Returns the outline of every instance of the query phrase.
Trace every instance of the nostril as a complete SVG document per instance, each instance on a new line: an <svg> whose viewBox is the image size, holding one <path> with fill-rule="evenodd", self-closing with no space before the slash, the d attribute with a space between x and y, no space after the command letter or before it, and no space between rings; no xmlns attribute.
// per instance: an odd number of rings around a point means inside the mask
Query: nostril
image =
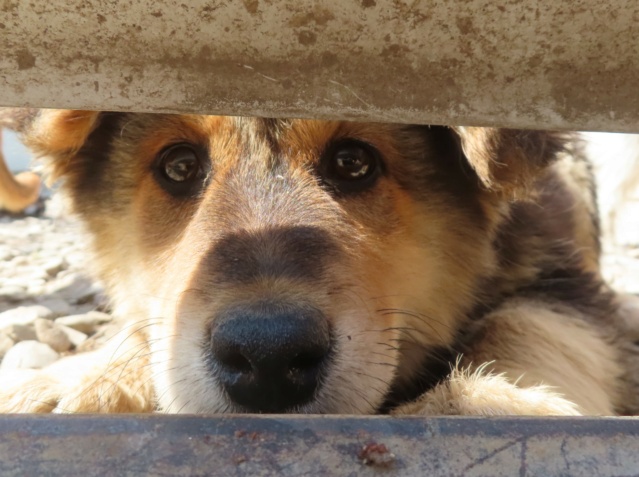
<svg viewBox="0 0 639 477"><path fill-rule="evenodd" d="M320 366L325 357L326 352L317 350L317 352L301 353L297 355L290 361L289 366L290 371L302 371L313 370Z"/></svg>
<svg viewBox="0 0 639 477"><path fill-rule="evenodd" d="M243 374L252 372L253 368L249 360L238 351L233 351L235 352L218 353L218 359L223 366L230 372Z"/></svg>

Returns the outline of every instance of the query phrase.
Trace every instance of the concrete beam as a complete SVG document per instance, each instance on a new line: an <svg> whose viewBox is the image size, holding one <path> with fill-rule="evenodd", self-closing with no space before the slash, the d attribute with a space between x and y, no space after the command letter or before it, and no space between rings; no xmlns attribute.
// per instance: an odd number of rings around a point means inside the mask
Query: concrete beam
<svg viewBox="0 0 639 477"><path fill-rule="evenodd" d="M47 0L0 0L0 105L118 110L328 118L404 122L619 131L639 131L639 3L633 0L578 0L567 2L552 0L520 0L506 3L486 0L417 1L366 0L338 2L331 0L298 0L294 2L183 0L68 0L60 3Z"/></svg>

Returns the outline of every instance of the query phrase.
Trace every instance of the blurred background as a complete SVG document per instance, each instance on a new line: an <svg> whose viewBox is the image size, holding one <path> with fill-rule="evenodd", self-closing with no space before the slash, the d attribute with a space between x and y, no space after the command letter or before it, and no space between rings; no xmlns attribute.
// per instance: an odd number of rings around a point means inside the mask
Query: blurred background
<svg viewBox="0 0 639 477"><path fill-rule="evenodd" d="M14 172L20 172L28 169L31 161L31 155L24 145L21 144L14 132L4 130L6 131L2 131L3 135L3 150L10 169Z"/></svg>

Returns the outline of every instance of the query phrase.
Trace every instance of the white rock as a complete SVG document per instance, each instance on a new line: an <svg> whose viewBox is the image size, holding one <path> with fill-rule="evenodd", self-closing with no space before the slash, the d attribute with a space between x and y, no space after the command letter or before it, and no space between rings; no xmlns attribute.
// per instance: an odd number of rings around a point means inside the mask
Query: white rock
<svg viewBox="0 0 639 477"><path fill-rule="evenodd" d="M15 256L15 252L9 247L4 246L0 246L0 262L2 262L10 260Z"/></svg>
<svg viewBox="0 0 639 477"><path fill-rule="evenodd" d="M100 324L106 323L111 321L112 317L107 314L95 311L92 311L85 314L74 315L58 318L54 321L57 323L69 327L87 334L91 334L95 332L97 328Z"/></svg>
<svg viewBox="0 0 639 477"><path fill-rule="evenodd" d="M69 327L62 325L57 325L67 336L70 341L74 347L78 347L88 339L88 335Z"/></svg>
<svg viewBox="0 0 639 477"><path fill-rule="evenodd" d="M49 309L52 313L54 317L66 316L70 314L71 310L71 307L67 301L59 297L53 296L48 296L37 301L39 304Z"/></svg>
<svg viewBox="0 0 639 477"><path fill-rule="evenodd" d="M9 326L2 329L1 331L8 336L15 342L19 342L24 341L33 340L37 339L36 333L32 324L23 325L21 324L14 324Z"/></svg>
<svg viewBox="0 0 639 477"><path fill-rule="evenodd" d="M37 319L34 323L35 332L38 340L42 343L48 344L54 351L61 352L68 351L72 346L71 341L65 331L61 329L59 325L49 320L43 319Z"/></svg>
<svg viewBox="0 0 639 477"><path fill-rule="evenodd" d="M0 359L2 359L7 352L15 345L15 343L10 337L3 333L0 333Z"/></svg>
<svg viewBox="0 0 639 477"><path fill-rule="evenodd" d="M56 294L73 304L78 304L85 303L91 300L100 289L89 279L77 273L71 273L58 279L47 286L47 293L52 294Z"/></svg>
<svg viewBox="0 0 639 477"><path fill-rule="evenodd" d="M26 287L25 279L20 277L12 276L5 277L2 279L3 288L8 287L6 288L11 288L15 287L24 288ZM15 273L15 270L12 271Z"/></svg>
<svg viewBox="0 0 639 477"><path fill-rule="evenodd" d="M47 307L40 305L32 305L28 306L22 306L8 310L0 314L0 329L10 325L18 324L19 325L25 325L32 324L38 318L52 319L54 316L53 312Z"/></svg>
<svg viewBox="0 0 639 477"><path fill-rule="evenodd" d="M15 302L20 301L26 299L27 295L25 288L20 286L12 285L7 285L9 286L4 286L0 288L0 299L4 299Z"/></svg>
<svg viewBox="0 0 639 477"><path fill-rule="evenodd" d="M11 261L12 265L14 266L18 266L27 265L29 262L28 257L27 257L23 255L16 255Z"/></svg>
<svg viewBox="0 0 639 477"><path fill-rule="evenodd" d="M65 261L62 258L56 257L50 259L43 263L42 267L47 274L52 277L55 277L58 273L64 269L65 265Z"/></svg>
<svg viewBox="0 0 639 477"><path fill-rule="evenodd" d="M30 285L27 290L27 294L31 297L35 297L40 296L45 293L45 288L44 284L33 284L35 285Z"/></svg>
<svg viewBox="0 0 639 477"><path fill-rule="evenodd" d="M14 276L16 281L20 280L21 281L37 279L47 279L48 275L44 269L38 266L33 265L21 266L15 273Z"/></svg>
<svg viewBox="0 0 639 477"><path fill-rule="evenodd" d="M64 256L65 261L72 266L79 267L86 263L87 259L87 256L85 252L81 250L72 250Z"/></svg>
<svg viewBox="0 0 639 477"><path fill-rule="evenodd" d="M46 344L35 341L23 341L12 347L5 355L0 365L0 369L37 369L45 367L55 361L59 358L59 354Z"/></svg>

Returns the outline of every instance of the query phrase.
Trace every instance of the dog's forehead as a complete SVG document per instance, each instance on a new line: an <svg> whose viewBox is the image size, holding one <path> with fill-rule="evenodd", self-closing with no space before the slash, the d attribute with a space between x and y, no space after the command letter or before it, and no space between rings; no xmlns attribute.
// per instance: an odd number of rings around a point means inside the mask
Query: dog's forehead
<svg viewBox="0 0 639 477"><path fill-rule="evenodd" d="M335 121L304 120L296 119L256 118L236 117L231 119L232 127L237 134L239 140L243 146L253 149L257 147L263 147L279 155L294 155L323 148L340 130L340 123Z"/></svg>
<svg viewBox="0 0 639 477"><path fill-rule="evenodd" d="M211 145L234 143L245 151L265 148L278 155L287 156L295 156L308 153L316 154L320 152L333 140L346 137L360 139L367 142L388 144L393 134L402 128L398 125L305 119L290 119L243 117L200 116L196 121L188 119L188 127L198 129L197 133L205 136Z"/></svg>
<svg viewBox="0 0 639 477"><path fill-rule="evenodd" d="M258 118L236 117L221 119L224 124L222 128L219 118L210 118L204 119L218 126L211 128L211 134L216 135L220 133L228 134L229 129L232 130L237 139L243 146L251 148L260 147L265 147L278 154L287 155L320 150L335 137L344 134L344 123L337 121L331 121L296 119Z"/></svg>

